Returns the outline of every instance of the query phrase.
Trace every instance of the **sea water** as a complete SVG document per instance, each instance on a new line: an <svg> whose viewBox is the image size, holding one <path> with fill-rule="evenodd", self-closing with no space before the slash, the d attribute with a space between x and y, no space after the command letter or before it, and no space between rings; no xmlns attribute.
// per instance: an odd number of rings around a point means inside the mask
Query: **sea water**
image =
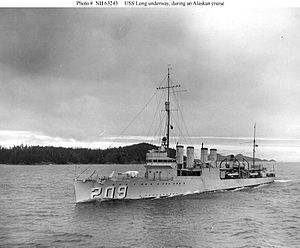
<svg viewBox="0 0 300 248"><path fill-rule="evenodd" d="M197 194L159 199L94 202L86 204L75 204L75 199L72 179L82 171L88 167L87 174L97 170L99 174L108 175L113 171L137 170L144 174L143 165L82 165L78 166L70 165L0 165L0 247L101 247L105 248L128 247L150 248L155 247L273 247L300 247L300 163L275 163L277 178L274 183L253 188L246 188L233 191L227 191Z"/></svg>

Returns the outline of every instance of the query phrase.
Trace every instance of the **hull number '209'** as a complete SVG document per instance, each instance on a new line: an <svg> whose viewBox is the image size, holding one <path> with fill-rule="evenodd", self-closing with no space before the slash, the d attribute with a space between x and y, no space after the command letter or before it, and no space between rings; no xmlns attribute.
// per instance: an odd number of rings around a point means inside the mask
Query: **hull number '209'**
<svg viewBox="0 0 300 248"><path fill-rule="evenodd" d="M115 186L109 186L105 188L97 187L91 189L91 199L98 198L105 198L114 199L114 198L118 199L122 199L126 198L128 186L122 185L118 187L117 186L117 191Z"/></svg>

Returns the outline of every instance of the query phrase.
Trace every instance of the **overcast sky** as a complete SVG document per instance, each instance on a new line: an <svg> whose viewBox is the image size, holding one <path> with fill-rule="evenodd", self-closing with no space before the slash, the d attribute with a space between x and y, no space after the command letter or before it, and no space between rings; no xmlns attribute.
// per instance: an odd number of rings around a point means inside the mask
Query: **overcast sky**
<svg viewBox="0 0 300 248"><path fill-rule="evenodd" d="M190 135L194 137L251 137L253 133L253 123L257 123L257 137L273 140L284 140L286 149L298 150L300 143L300 8L253 9L148 9L0 9L0 140L3 145L17 145L21 143L81 146L91 144L101 144L105 146L117 137L143 107L155 92L157 87L166 75L168 64L172 66L172 80L180 83L187 92L181 94L185 120ZM124 132L124 136L145 136L153 117L151 108L147 106L146 113Z"/></svg>

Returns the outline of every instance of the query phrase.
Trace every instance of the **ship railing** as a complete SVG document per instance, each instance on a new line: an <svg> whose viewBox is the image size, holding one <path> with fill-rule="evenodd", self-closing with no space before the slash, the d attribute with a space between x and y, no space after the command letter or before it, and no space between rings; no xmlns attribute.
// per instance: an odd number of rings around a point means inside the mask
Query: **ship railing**
<svg viewBox="0 0 300 248"><path fill-rule="evenodd" d="M270 170L270 166L267 166L266 170L265 170L267 178L268 177L275 177L276 175L275 169L275 165L273 163L271 168Z"/></svg>
<svg viewBox="0 0 300 248"><path fill-rule="evenodd" d="M97 171L95 170L87 177L85 177L85 180L89 180L92 179L93 175L96 175L96 177L99 177ZM75 176L75 180L78 180L80 176L81 176L90 168L87 168L85 169L77 176ZM75 175L76 175L76 171L75 170Z"/></svg>
<svg viewBox="0 0 300 248"><path fill-rule="evenodd" d="M86 181L94 180L99 182L103 182L109 179L111 177L107 176L101 176L101 178L96 170L91 171L93 172L89 174L87 174L87 171L91 168L87 168L83 170L79 175L75 176L74 180L81 180L85 182Z"/></svg>
<svg viewBox="0 0 300 248"><path fill-rule="evenodd" d="M248 161L244 158L243 158L241 163L237 158L233 157L228 161L228 158L223 159L220 163L219 165L220 171L220 177L221 179L225 179L232 178L233 176L237 178L249 178L254 176L253 172L256 171L261 171L261 167L260 169L256 169L250 168L250 165ZM224 172L225 170L225 174L224 176Z"/></svg>

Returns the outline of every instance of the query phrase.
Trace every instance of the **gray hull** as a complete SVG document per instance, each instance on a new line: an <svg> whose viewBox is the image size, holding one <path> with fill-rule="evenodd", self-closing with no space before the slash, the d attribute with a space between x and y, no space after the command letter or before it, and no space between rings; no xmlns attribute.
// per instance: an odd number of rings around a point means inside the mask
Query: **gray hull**
<svg viewBox="0 0 300 248"><path fill-rule="evenodd" d="M141 199L157 197L170 197L180 195L193 194L197 193L246 187L270 183L274 182L274 177L249 178L245 179L220 179L220 172L219 168L204 168L201 176L185 176L175 177L169 180L151 180L143 178L131 178L120 180L113 180L109 179L104 181L90 180L74 180L76 200L77 203L82 202L86 202L96 200L123 199Z"/></svg>

